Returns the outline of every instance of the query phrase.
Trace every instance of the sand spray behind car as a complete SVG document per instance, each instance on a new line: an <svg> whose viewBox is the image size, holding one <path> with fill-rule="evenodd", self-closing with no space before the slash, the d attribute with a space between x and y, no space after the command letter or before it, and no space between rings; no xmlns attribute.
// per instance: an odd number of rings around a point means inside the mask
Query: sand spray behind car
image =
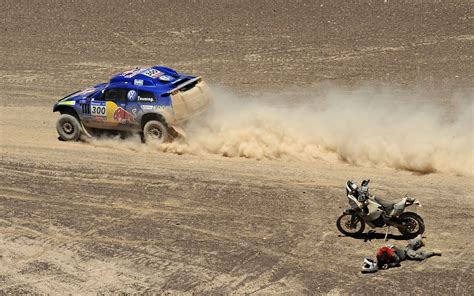
<svg viewBox="0 0 474 296"><path fill-rule="evenodd" d="M246 97L213 87L215 100L206 114L189 122L185 128L186 138L157 146L140 144L138 138L121 148L139 151L157 150L181 154L216 154L228 157L242 157L254 159L289 159L308 160L320 158L332 161L340 160L359 165L397 168L421 173L444 172L466 175L472 174L473 163L473 94L449 94L435 101L427 92L403 91L385 88L371 88L367 87L352 91L330 89L322 91L297 91L284 94L271 94ZM105 145L100 139L95 145ZM116 140L106 145L117 145Z"/></svg>

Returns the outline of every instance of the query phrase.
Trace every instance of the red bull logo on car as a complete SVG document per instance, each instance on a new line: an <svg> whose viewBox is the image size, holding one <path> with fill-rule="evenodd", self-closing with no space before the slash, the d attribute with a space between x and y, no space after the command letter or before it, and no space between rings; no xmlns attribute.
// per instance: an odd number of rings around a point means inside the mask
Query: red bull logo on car
<svg viewBox="0 0 474 296"><path fill-rule="evenodd" d="M135 122L135 118L133 114L127 111L121 107L118 107L114 112L112 117L113 121L116 121L122 123L133 123Z"/></svg>
<svg viewBox="0 0 474 296"><path fill-rule="evenodd" d="M115 103L111 101L107 101L104 107L102 108L106 108L106 111L104 115L103 115L107 122L112 123L120 124L129 123L135 123L135 117L134 115L123 108L119 106ZM106 102L101 102L102 105Z"/></svg>

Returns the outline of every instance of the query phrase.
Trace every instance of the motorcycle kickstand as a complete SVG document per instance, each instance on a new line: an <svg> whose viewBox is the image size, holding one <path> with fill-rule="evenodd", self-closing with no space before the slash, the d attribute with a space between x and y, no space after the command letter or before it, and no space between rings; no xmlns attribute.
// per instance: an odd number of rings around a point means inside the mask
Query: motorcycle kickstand
<svg viewBox="0 0 474 296"><path fill-rule="evenodd" d="M384 241L386 242L388 239L387 240L390 226L386 226L386 231Z"/></svg>

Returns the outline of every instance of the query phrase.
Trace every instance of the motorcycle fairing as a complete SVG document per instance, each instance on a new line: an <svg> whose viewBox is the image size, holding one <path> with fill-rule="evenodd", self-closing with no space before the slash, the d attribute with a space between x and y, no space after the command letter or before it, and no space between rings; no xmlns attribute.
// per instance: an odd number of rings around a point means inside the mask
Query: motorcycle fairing
<svg viewBox="0 0 474 296"><path fill-rule="evenodd" d="M377 203L369 199L368 202L367 209L368 207L368 214L364 220L367 222L375 220L381 216L382 212L382 211Z"/></svg>

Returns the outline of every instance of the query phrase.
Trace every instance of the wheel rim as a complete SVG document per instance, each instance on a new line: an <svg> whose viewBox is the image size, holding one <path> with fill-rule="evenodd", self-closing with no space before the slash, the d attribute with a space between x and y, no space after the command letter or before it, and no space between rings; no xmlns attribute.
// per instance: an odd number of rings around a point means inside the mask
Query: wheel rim
<svg viewBox="0 0 474 296"><path fill-rule="evenodd" d="M73 124L69 122L64 122L62 126L62 130L67 134L69 134L67 135L73 134L75 129Z"/></svg>
<svg viewBox="0 0 474 296"><path fill-rule="evenodd" d="M163 135L162 131L158 128L151 128L148 133L150 137L157 140L161 139Z"/></svg>
<svg viewBox="0 0 474 296"><path fill-rule="evenodd" d="M402 224L404 227L405 232L409 234L418 232L419 226L419 225L417 220L413 218L406 218L402 223Z"/></svg>
<svg viewBox="0 0 474 296"><path fill-rule="evenodd" d="M360 218L356 216L353 224L351 221L352 216L350 215L346 215L341 218L341 225L347 233L354 233L358 232L361 228L362 227L362 223L360 223Z"/></svg>

